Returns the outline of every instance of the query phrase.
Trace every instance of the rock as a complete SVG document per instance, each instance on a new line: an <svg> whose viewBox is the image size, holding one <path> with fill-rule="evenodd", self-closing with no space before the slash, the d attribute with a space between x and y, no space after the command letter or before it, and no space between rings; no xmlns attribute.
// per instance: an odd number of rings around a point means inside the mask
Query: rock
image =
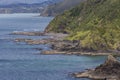
<svg viewBox="0 0 120 80"><path fill-rule="evenodd" d="M21 38L17 38L13 41L18 42L23 42L32 41L32 39L27 39Z"/></svg>
<svg viewBox="0 0 120 80"><path fill-rule="evenodd" d="M42 51L41 54L49 55L48 54L50 55L51 54L66 54L66 52L59 51L53 50L50 50L46 51Z"/></svg>
<svg viewBox="0 0 120 80"><path fill-rule="evenodd" d="M120 62L119 62L111 55L109 55L107 59L104 64L103 64L99 66L95 69L95 73L98 73L102 75L104 74L105 75L119 75L120 73Z"/></svg>
<svg viewBox="0 0 120 80"><path fill-rule="evenodd" d="M44 49L42 48L36 48L34 49L42 51Z"/></svg>
<svg viewBox="0 0 120 80"><path fill-rule="evenodd" d="M80 78L87 78L99 80L120 80L120 62L115 59L112 55L109 55L107 59L104 64L102 64L94 69L90 70L80 73L75 73L74 76Z"/></svg>
<svg viewBox="0 0 120 80"><path fill-rule="evenodd" d="M15 35L21 35L34 36L43 36L45 34L42 32L14 32L10 34Z"/></svg>
<svg viewBox="0 0 120 80"><path fill-rule="evenodd" d="M80 50L80 47L77 47L78 43L79 42L75 42L66 40L61 40L63 41L59 41L57 42L52 44L52 49L62 51L76 51Z"/></svg>
<svg viewBox="0 0 120 80"><path fill-rule="evenodd" d="M13 40L16 42L24 42L31 45L33 44L37 45L35 44L51 44L49 43L53 44L51 43L56 43L56 40L50 38L46 39L41 39L35 40L23 38L17 38Z"/></svg>

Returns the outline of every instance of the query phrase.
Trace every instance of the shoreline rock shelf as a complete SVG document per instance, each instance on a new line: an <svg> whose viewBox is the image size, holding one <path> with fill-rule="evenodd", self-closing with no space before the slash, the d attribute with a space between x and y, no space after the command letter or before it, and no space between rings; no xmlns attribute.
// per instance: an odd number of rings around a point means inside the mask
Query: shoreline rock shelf
<svg viewBox="0 0 120 80"><path fill-rule="evenodd" d="M112 55L116 56L120 56L120 54L116 53L109 53L105 52L107 53L94 52L84 52L80 51L82 52L78 51L71 52L69 51L65 51L51 50L45 50L47 51L42 51L41 54L48 55L60 54L67 55L79 55L77 56L81 55L92 56L107 56L111 54Z"/></svg>
<svg viewBox="0 0 120 80"><path fill-rule="evenodd" d="M49 33L33 32L16 32L12 35L20 35L33 36L33 34L37 36L37 34L41 34L38 36L48 36L48 38L43 39L39 39L35 40L23 38L17 38L13 40L16 42L26 42L27 44L34 45L45 44L49 44L51 45L51 49L53 50L47 51L42 51L42 54L48 54L46 55L53 54L60 54L75 55L84 55L97 56L101 56L99 55L103 56L112 54L113 55L120 56L120 51L96 51L88 49L82 48L81 47L79 44L79 41L75 40L77 41L73 41L65 40L63 39L68 36L68 34L58 33Z"/></svg>
<svg viewBox="0 0 120 80"><path fill-rule="evenodd" d="M112 55L109 55L107 59L104 64L102 64L94 69L89 70L84 72L76 73L73 74L74 77L79 78L88 78L96 80L120 80L120 62L115 59Z"/></svg>
<svg viewBox="0 0 120 80"><path fill-rule="evenodd" d="M34 36L43 36L45 34L42 32L14 32L10 34L13 35L21 35Z"/></svg>
<svg viewBox="0 0 120 80"><path fill-rule="evenodd" d="M53 39L41 39L35 40L22 38L17 38L13 40L16 42L26 42L28 44L32 45L35 44L33 45L44 44L49 44L53 42L57 42Z"/></svg>

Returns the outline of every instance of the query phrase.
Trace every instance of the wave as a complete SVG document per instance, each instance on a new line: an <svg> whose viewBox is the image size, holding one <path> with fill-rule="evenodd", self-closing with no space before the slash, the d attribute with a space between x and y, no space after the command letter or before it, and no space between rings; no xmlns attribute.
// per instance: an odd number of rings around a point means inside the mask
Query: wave
<svg viewBox="0 0 120 80"><path fill-rule="evenodd" d="M16 31L18 30L13 31L13 33L20 32L26 32L37 31L42 31L39 29L24 29L20 31Z"/></svg>
<svg viewBox="0 0 120 80"><path fill-rule="evenodd" d="M40 31L40 29L25 29L22 31Z"/></svg>
<svg viewBox="0 0 120 80"><path fill-rule="evenodd" d="M20 32L22 31L13 31L13 33Z"/></svg>

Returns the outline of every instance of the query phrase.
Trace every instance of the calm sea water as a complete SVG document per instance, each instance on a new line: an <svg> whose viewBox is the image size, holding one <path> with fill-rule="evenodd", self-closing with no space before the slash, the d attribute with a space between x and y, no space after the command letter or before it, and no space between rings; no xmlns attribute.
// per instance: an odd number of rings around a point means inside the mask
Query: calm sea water
<svg viewBox="0 0 120 80"><path fill-rule="evenodd" d="M8 35L12 32L19 31L43 31L47 25L53 18L51 17L38 17L39 14L0 14L0 80L90 80L88 79L83 79L73 78L73 77L68 74L70 74L74 72L84 71L84 70L89 68L93 68L100 64L104 62L105 58L106 57L95 57L83 56L79 56L71 55L73 56L63 55L45 55L37 54L41 52L35 49L36 48L41 48L45 50L50 48L49 47L48 45L28 45L24 43L16 43L11 40L11 39L20 38L26 38L37 39L46 38L46 36L32 36L14 35Z"/></svg>

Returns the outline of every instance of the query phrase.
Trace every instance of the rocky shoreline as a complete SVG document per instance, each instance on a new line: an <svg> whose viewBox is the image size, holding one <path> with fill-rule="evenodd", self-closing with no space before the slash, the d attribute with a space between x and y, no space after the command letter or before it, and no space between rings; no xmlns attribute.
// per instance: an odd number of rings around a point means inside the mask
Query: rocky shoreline
<svg viewBox="0 0 120 80"><path fill-rule="evenodd" d="M48 55L51 54L49 55L54 54L59 54L74 55L83 55L98 56L102 56L111 55L109 54L113 55L120 56L120 51L97 51L81 48L79 45L79 41L75 40L77 41L72 41L64 40L64 38L68 36L68 34L58 33L52 33L36 32L14 32L16 33L12 33L12 35L20 35L35 36L49 36L48 38L35 40L22 38L17 38L13 40L16 42L26 42L26 43L31 45L35 44L35 45L39 44L37 45L42 44L49 44L51 45L51 49L53 50L43 51L40 53L43 54Z"/></svg>
<svg viewBox="0 0 120 80"><path fill-rule="evenodd" d="M120 52L118 51L96 51L85 49L83 49L77 45L79 45L79 42L77 41L72 41L64 40L64 38L68 36L68 34L56 33L57 34L53 33L38 33L37 31L37 35L36 35L36 31L35 33L33 32L18 32L20 33L15 33L11 35L21 35L34 36L49 36L49 38L36 40L21 38L14 39L15 42L26 42L26 43L31 45L38 44L38 45L41 44L50 44L52 50L44 51L42 51L42 50L38 48L36 49L41 50L41 53L41 54L46 55L52 55L57 54L58 56L58 54L62 55L60 54L67 55L76 55L80 56L78 55L94 56L104 56L108 55L108 59L106 60L104 64L102 64L94 69L90 69L85 71L85 72L74 73L71 75L77 78L88 78L94 80L119 80L120 78L120 62L115 59L112 55L116 56L120 56Z"/></svg>
<svg viewBox="0 0 120 80"><path fill-rule="evenodd" d="M115 59L112 55L109 55L107 59L104 64L102 64L94 69L86 70L88 71L78 73L74 73L73 76L77 78L88 78L96 80L120 80L120 74L119 76L120 72L120 62Z"/></svg>
<svg viewBox="0 0 120 80"><path fill-rule="evenodd" d="M64 51L50 50L46 51L42 51L41 54L48 55L60 54L67 55L74 55L81 56L79 55L92 56L108 56L109 55L120 56L120 54L116 53L109 53L105 52L107 53L94 52L77 52L73 51L75 52Z"/></svg>
<svg viewBox="0 0 120 80"><path fill-rule="evenodd" d="M21 35L34 36L43 36L45 34L42 32L14 32L9 34L14 35Z"/></svg>

